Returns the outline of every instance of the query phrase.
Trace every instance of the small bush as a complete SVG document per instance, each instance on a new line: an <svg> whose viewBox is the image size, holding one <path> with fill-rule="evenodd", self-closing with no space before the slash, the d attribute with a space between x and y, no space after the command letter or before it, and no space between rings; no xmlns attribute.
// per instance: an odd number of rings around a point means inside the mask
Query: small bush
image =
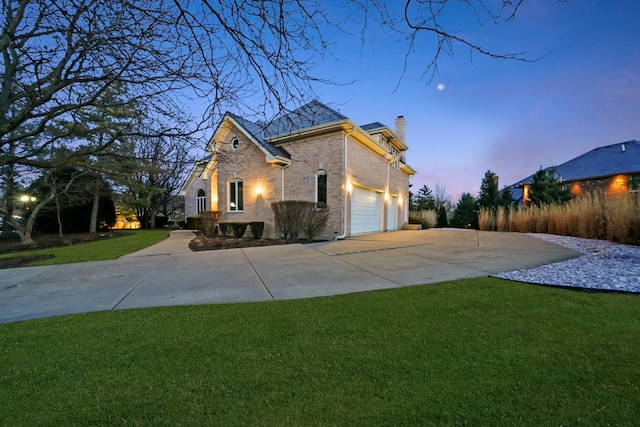
<svg viewBox="0 0 640 427"><path fill-rule="evenodd" d="M204 234L209 235L214 234L216 229L218 225L219 213L218 211L203 211L200 215L201 224Z"/></svg>
<svg viewBox="0 0 640 427"><path fill-rule="evenodd" d="M244 236L248 224L245 222L234 222L236 223L231 223L231 225L233 232L235 238L241 238Z"/></svg>
<svg viewBox="0 0 640 427"><path fill-rule="evenodd" d="M431 228L437 226L437 213L435 210L427 209L429 210L411 211L409 214L409 218L414 217L419 218L423 220L428 224L427 226L422 228Z"/></svg>
<svg viewBox="0 0 640 427"><path fill-rule="evenodd" d="M411 216L410 218L409 216L409 224L421 224L423 229L425 229L429 228L429 223L424 219L420 217Z"/></svg>
<svg viewBox="0 0 640 427"><path fill-rule="evenodd" d="M263 234L265 223L263 222L249 222L249 226L254 239L261 239Z"/></svg>
<svg viewBox="0 0 640 427"><path fill-rule="evenodd" d="M201 218L199 217L187 217L186 220L186 229L195 230L201 229Z"/></svg>
<svg viewBox="0 0 640 427"><path fill-rule="evenodd" d="M302 225L302 220L304 207L304 203L312 203L308 202L295 201L281 201L272 203L272 208L275 215L276 225L285 239L291 238L296 239L301 231Z"/></svg>
<svg viewBox="0 0 640 427"><path fill-rule="evenodd" d="M272 203L272 208L274 212L276 221L276 225L285 239L297 239L300 232L303 232L309 241L320 234L325 228L329 218L329 209L325 206L320 206L313 202L305 201L282 201Z"/></svg>
<svg viewBox="0 0 640 427"><path fill-rule="evenodd" d="M302 228L308 240L311 241L323 231L327 224L329 219L329 210L325 205L320 206L312 202L304 202L304 207L302 221Z"/></svg>
<svg viewBox="0 0 640 427"><path fill-rule="evenodd" d="M230 237L232 233L233 229L231 223L219 223L218 227L221 234L225 237Z"/></svg>

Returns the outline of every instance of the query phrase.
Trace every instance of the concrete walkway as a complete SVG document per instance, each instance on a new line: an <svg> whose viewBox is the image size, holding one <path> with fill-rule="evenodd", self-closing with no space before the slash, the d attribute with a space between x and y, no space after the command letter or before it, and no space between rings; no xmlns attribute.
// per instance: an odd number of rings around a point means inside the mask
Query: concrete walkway
<svg viewBox="0 0 640 427"><path fill-rule="evenodd" d="M194 237L191 231L174 231L167 240L118 260L0 270L0 323L84 312L159 306L224 303L308 298L432 283L467 278L486 276L494 273L538 266L577 257L579 253L523 234L443 229L418 231L400 231L359 236L341 241L199 252L190 252L188 242Z"/></svg>

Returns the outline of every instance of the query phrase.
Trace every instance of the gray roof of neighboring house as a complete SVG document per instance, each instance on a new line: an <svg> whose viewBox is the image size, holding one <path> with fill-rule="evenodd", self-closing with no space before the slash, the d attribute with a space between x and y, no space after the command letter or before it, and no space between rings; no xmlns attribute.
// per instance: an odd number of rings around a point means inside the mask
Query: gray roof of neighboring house
<svg viewBox="0 0 640 427"><path fill-rule="evenodd" d="M268 152L275 156L283 156L290 159L290 154L283 149L268 142L268 139L275 136L291 133L320 125L347 119L347 117L316 100L314 100L309 103L278 118L268 124L260 122L255 123L241 117L232 113L227 112L227 115L231 117L241 126Z"/></svg>
<svg viewBox="0 0 640 427"><path fill-rule="evenodd" d="M588 179L623 174L640 173L640 142L636 140L632 140L624 142L596 148L559 166L550 167L545 169L553 169L558 177L565 181L587 180ZM512 185L511 187L516 187L531 183L533 179L533 174L526 178Z"/></svg>

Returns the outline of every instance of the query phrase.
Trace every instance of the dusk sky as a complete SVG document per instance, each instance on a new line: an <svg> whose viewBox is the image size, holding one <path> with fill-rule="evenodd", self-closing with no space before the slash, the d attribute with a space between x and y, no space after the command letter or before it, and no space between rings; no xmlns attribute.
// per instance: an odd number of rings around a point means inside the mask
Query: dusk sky
<svg viewBox="0 0 640 427"><path fill-rule="evenodd" d="M484 35L468 31L474 26L453 16L450 21L459 33L486 48L502 53L526 51L525 57L530 59L543 58L531 63L493 59L470 53L468 47L454 46L454 57L443 55L439 61L439 75L431 82L421 76L433 53L436 40L427 35L420 37L398 90L394 92L402 73L406 43L392 41L370 25L365 35L369 41L362 46L357 37L336 36L331 51L335 59L329 58L319 65L320 74L337 82L356 81L346 86L320 86L317 97L360 124L379 121L393 127L396 116L404 115L407 121L408 163L419 172L412 180L414 192L424 184L434 189L436 184L444 185L455 203L463 191L477 196L484 173L490 169L499 176L501 188L533 173L540 168L560 164L597 147L640 138L640 0L571 0L564 2L553 0L529 0L522 4L514 21L501 25L486 24Z"/></svg>

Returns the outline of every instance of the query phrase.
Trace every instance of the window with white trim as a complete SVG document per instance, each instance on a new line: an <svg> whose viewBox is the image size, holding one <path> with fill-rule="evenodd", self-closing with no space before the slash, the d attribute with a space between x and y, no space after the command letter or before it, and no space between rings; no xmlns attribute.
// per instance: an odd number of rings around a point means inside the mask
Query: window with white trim
<svg viewBox="0 0 640 427"><path fill-rule="evenodd" d="M316 203L321 204L327 205L327 171L321 170L316 173Z"/></svg>
<svg viewBox="0 0 640 427"><path fill-rule="evenodd" d="M233 138L232 142L231 140L231 145L233 150L237 150L240 144L238 138Z"/></svg>
<svg viewBox="0 0 640 427"><path fill-rule="evenodd" d="M200 189L199 189L196 196L196 213L197 215L206 210L206 194L204 190Z"/></svg>
<svg viewBox="0 0 640 427"><path fill-rule="evenodd" d="M229 182L228 197L229 204L228 207L229 211L243 211L243 180L234 180Z"/></svg>

